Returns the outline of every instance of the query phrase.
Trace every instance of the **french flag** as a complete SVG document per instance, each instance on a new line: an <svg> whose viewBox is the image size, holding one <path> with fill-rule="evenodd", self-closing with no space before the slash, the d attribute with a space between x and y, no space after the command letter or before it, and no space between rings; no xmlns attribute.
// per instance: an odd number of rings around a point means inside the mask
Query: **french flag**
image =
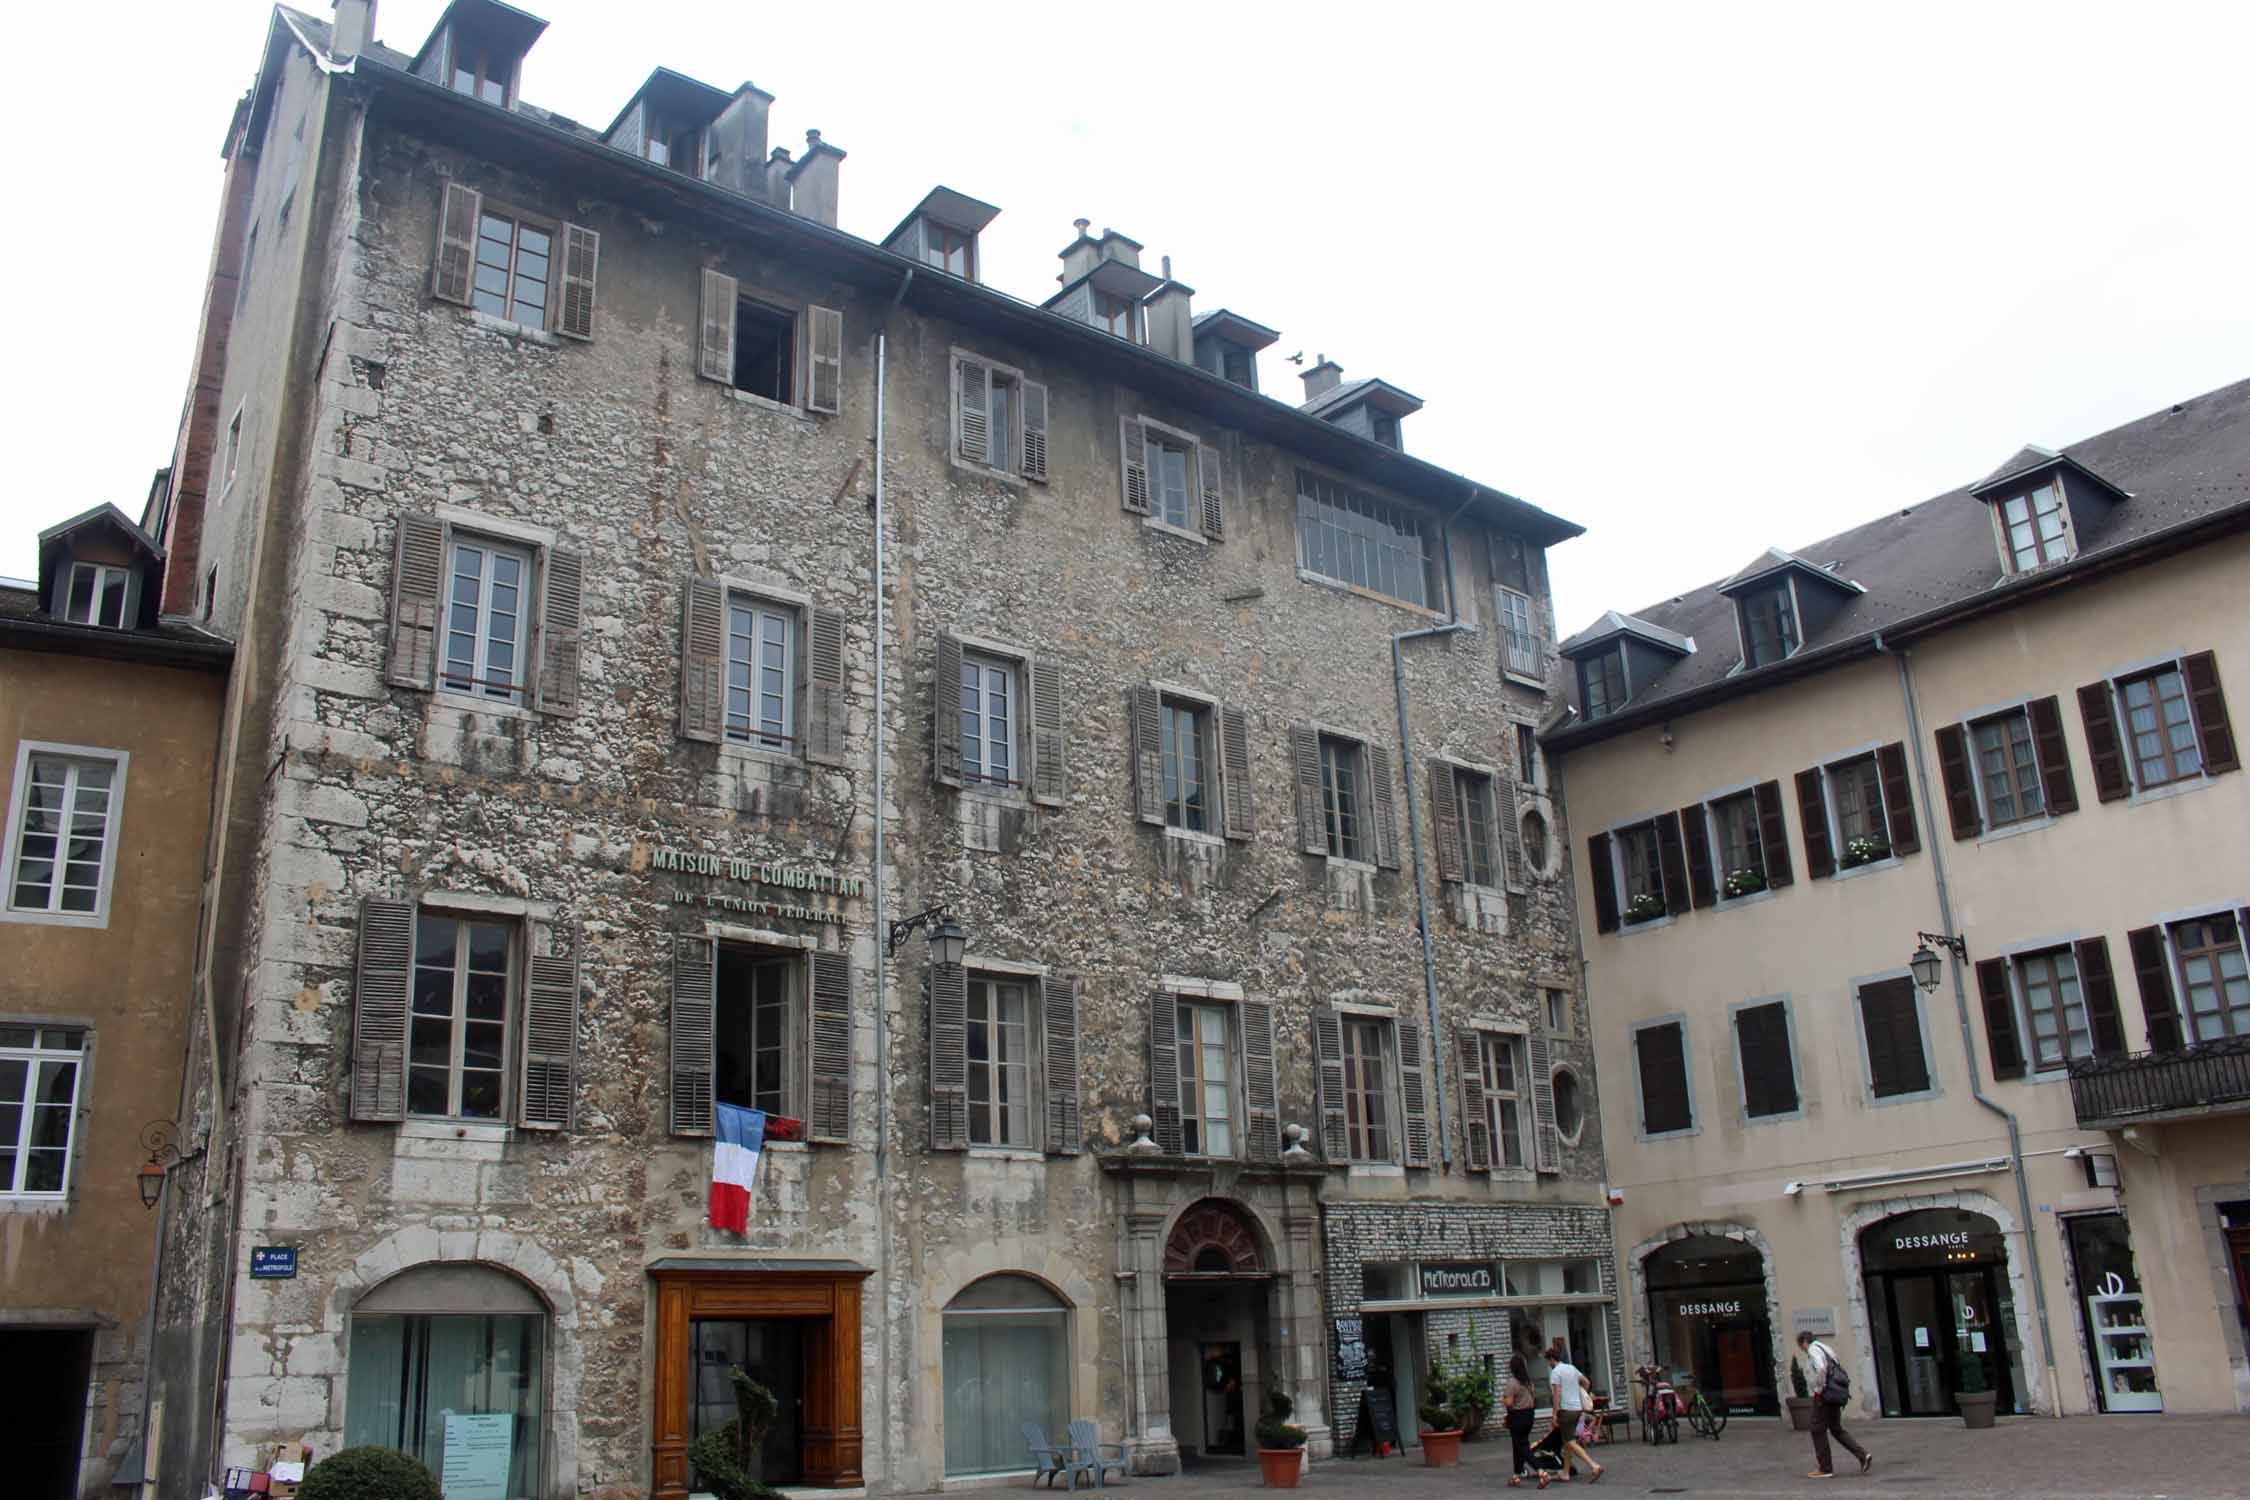
<svg viewBox="0 0 2250 1500"><path fill-rule="evenodd" d="M709 1223L714 1227L738 1233L746 1232L754 1185L766 1133L767 1119L765 1112L720 1103L716 1105L716 1137L709 1197Z"/></svg>

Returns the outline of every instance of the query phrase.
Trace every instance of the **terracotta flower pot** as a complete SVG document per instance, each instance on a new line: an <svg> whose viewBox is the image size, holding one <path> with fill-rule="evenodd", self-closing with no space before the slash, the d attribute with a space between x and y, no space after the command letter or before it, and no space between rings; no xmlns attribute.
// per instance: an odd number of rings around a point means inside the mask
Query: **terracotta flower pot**
<svg viewBox="0 0 2250 1500"><path fill-rule="evenodd" d="M1257 1449L1264 1485L1275 1488L1299 1488L1304 1465L1304 1448L1267 1449L1262 1447Z"/></svg>
<svg viewBox="0 0 2250 1500"><path fill-rule="evenodd" d="M1462 1433L1458 1430L1443 1432L1423 1431L1420 1435L1427 1467L1447 1467L1459 1465Z"/></svg>
<svg viewBox="0 0 2250 1500"><path fill-rule="evenodd" d="M1973 1393L1956 1393L1956 1402L1966 1428L1992 1428L1995 1424L1997 1392L1986 1391Z"/></svg>
<svg viewBox="0 0 2250 1500"><path fill-rule="evenodd" d="M1794 1430L1800 1432L1809 1432L1813 1413L1813 1398L1792 1396L1784 1398L1791 1423Z"/></svg>

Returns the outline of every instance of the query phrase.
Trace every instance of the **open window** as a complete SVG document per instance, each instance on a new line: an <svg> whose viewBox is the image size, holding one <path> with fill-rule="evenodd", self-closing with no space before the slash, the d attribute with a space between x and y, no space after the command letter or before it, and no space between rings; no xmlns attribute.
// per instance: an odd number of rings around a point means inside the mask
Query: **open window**
<svg viewBox="0 0 2250 1500"><path fill-rule="evenodd" d="M843 331L841 311L817 306L799 306L743 292L736 278L708 267L702 274L698 375L744 395L785 407L832 414L840 411L843 370Z"/></svg>

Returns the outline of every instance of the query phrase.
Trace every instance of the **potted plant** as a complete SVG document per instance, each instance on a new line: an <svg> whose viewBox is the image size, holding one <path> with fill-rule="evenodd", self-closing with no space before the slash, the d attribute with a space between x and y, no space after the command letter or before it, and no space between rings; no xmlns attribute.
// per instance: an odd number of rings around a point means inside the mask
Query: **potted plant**
<svg viewBox="0 0 2250 1500"><path fill-rule="evenodd" d="M1417 1411L1424 1428L1420 1435L1426 1465L1430 1467L1457 1466L1462 1435L1462 1416L1453 1403L1450 1379L1441 1361L1433 1364L1427 1374L1423 1399Z"/></svg>
<svg viewBox="0 0 2250 1500"><path fill-rule="evenodd" d="M778 1411L778 1402L772 1391L735 1366L729 1372L738 1414L691 1443L688 1456L700 1486L721 1500L774 1500L783 1493L762 1483L752 1474L765 1434Z"/></svg>
<svg viewBox="0 0 2250 1500"><path fill-rule="evenodd" d="M1866 835L1862 835L1846 841L1839 864L1841 868L1848 869L1889 857L1892 851L1887 839Z"/></svg>
<svg viewBox="0 0 2250 1500"><path fill-rule="evenodd" d="M1810 1431L1813 1404L1804 1367L1800 1359L1792 1355L1790 1362L1790 1381L1792 1393L1785 1402L1793 1429L1800 1432Z"/></svg>
<svg viewBox="0 0 2250 1500"><path fill-rule="evenodd" d="M1665 915L1666 908L1662 897L1650 892L1643 892L1631 898L1624 910L1624 922L1628 925L1637 924Z"/></svg>
<svg viewBox="0 0 2250 1500"><path fill-rule="evenodd" d="M1734 899L1767 889L1767 880L1763 873L1755 869L1745 868L1727 872L1724 882L1724 893L1727 898Z"/></svg>
<svg viewBox="0 0 2250 1500"><path fill-rule="evenodd" d="M1261 1473L1266 1487L1294 1488L1299 1486L1304 1467L1304 1450L1308 1435L1303 1428L1287 1421L1294 1411L1293 1399L1277 1386L1267 1395L1265 1415L1255 1424Z"/></svg>
<svg viewBox="0 0 2250 1500"><path fill-rule="evenodd" d="M1464 1441L1476 1441L1493 1406L1494 1394L1492 1377L1482 1366L1464 1357L1452 1365L1448 1375L1448 1386L1452 1407L1461 1420ZM1470 1336L1474 1337L1474 1322Z"/></svg>
<svg viewBox="0 0 2250 1500"><path fill-rule="evenodd" d="M1995 1424L1997 1393L1987 1387L1983 1356L1971 1353L1961 1361L1959 1385L1956 1392L1956 1404L1967 1428L1992 1428Z"/></svg>

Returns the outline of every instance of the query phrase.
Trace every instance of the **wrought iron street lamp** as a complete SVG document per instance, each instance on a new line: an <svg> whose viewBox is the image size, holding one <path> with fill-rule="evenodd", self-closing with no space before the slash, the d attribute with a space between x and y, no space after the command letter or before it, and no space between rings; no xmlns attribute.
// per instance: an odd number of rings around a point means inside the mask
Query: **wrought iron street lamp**
<svg viewBox="0 0 2250 1500"><path fill-rule="evenodd" d="M1965 940L1961 936L1919 932L1919 945L1910 959L1910 966L1915 982L1925 993L1935 993L1941 978L1941 960L1932 945L1950 951L1958 962L1965 964L1967 960Z"/></svg>
<svg viewBox="0 0 2250 1500"><path fill-rule="evenodd" d="M141 1133L141 1143L149 1152L148 1159L139 1167L136 1178L139 1195L145 1209L153 1209L161 1197L170 1167L181 1159L173 1142L177 1127L169 1120L148 1123Z"/></svg>
<svg viewBox="0 0 2250 1500"><path fill-rule="evenodd" d="M913 916L890 924L886 949L886 955L895 955L900 944L918 928L925 929L932 962L939 965L957 965L962 962L967 942L967 933L942 906L934 906Z"/></svg>

